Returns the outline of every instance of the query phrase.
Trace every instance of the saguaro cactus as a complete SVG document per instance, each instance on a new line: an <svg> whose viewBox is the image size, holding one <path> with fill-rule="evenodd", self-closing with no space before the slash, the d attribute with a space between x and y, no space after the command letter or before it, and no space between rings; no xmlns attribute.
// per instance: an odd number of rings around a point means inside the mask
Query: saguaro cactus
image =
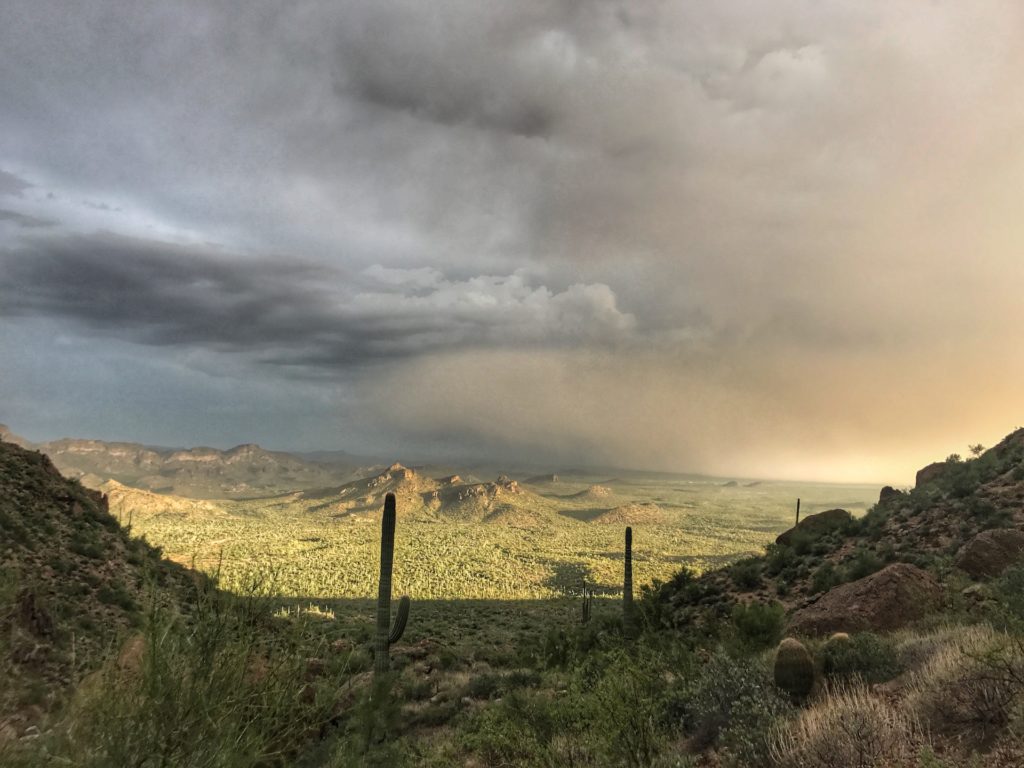
<svg viewBox="0 0 1024 768"><path fill-rule="evenodd" d="M625 531L624 585L623 596L623 617L624 627L627 633L632 631L633 625L633 596L632 573L632 531L631 527L627 527Z"/></svg>
<svg viewBox="0 0 1024 768"><path fill-rule="evenodd" d="M801 501L798 497L796 507L796 525L799 525L800 519L800 509Z"/></svg>
<svg viewBox="0 0 1024 768"><path fill-rule="evenodd" d="M586 581L584 581L582 595L583 599L582 608L582 624L586 624L589 623L592 613L593 590L588 590Z"/></svg>
<svg viewBox="0 0 1024 768"><path fill-rule="evenodd" d="M387 673L390 665L389 646L401 639L407 624L410 606L410 599L407 595L401 597L394 626L390 627L391 621L390 611L396 516L396 500L393 493L387 493L382 522L380 573L377 609L377 627L375 645L375 674Z"/></svg>

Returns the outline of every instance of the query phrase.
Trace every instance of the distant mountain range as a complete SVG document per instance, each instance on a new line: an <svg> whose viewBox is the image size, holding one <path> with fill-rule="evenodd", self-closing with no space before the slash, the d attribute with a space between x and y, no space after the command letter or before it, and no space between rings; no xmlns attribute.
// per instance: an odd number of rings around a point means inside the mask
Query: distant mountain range
<svg viewBox="0 0 1024 768"><path fill-rule="evenodd" d="M255 444L244 444L225 450L203 447L185 449L148 446L136 443L67 438L36 444L14 434L5 425L0 425L0 440L44 452L63 474L81 480L86 486L97 487L110 480L144 490L191 498L246 498L334 485L371 472L379 467L363 464L367 460L337 451L299 455L267 450Z"/></svg>

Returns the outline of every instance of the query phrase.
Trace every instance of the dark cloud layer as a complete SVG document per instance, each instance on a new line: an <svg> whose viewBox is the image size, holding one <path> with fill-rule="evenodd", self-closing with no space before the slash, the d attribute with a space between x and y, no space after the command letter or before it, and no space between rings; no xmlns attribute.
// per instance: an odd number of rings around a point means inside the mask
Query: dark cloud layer
<svg viewBox="0 0 1024 768"><path fill-rule="evenodd" d="M650 3L525 0L517 2L374 0L186 4L20 0L0 10L0 353L22 363L0 376L0 397L42 414L67 393L39 394L34 379L76 345L83 383L115 359L123 395L108 413L156 443L167 428L148 417L152 381L165 373L175 425L206 429L197 395L215 377L243 388L255 374L267 389L245 397L307 426L273 433L296 447L329 442L333 423L388 445L468 445L473 451L725 471L907 478L915 463L1011 428L1022 403L999 387L1024 369L1017 330L1024 325L1024 241L1018 191L1024 167L1024 100L1020 96L1022 6L1016 2L780 2ZM250 440L253 425L245 409L206 441Z"/></svg>
<svg viewBox="0 0 1024 768"><path fill-rule="evenodd" d="M210 247L190 247L102 234L34 238L0 256L5 281L0 288L0 316L62 318L81 329L149 345L197 346L247 355L262 362L296 368L340 368L374 360L425 354L444 348L502 344L559 345L573 343L613 344L627 339L636 321L618 310L608 286L575 284L559 292L530 284L520 276L480 276L461 282L448 280L435 269L406 270L377 267L355 275L297 260L232 257Z"/></svg>
<svg viewBox="0 0 1024 768"><path fill-rule="evenodd" d="M5 221L12 222L20 227L31 228L43 228L55 226L57 222L53 220L40 218L10 210L0 209L0 222Z"/></svg>

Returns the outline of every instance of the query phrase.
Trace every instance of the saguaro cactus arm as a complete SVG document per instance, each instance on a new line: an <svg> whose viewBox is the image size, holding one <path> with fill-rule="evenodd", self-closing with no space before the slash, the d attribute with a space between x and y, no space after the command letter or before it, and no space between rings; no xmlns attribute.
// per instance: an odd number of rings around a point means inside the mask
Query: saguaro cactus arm
<svg viewBox="0 0 1024 768"><path fill-rule="evenodd" d="M408 621L411 600L408 596L401 596L395 622L388 637L388 645L398 642L403 635Z"/></svg>

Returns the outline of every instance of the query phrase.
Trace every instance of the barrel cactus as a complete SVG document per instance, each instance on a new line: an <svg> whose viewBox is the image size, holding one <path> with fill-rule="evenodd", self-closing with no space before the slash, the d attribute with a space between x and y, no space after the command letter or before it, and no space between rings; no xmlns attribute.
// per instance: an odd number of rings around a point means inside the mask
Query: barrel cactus
<svg viewBox="0 0 1024 768"><path fill-rule="evenodd" d="M380 572L377 608L377 626L375 644L375 674L385 674L390 668L389 647L401 639L407 624L410 607L410 599L407 595L401 597L394 625L392 627L390 612L395 529L396 525L396 499L394 493L388 493L385 498L385 504L382 523Z"/></svg>
<svg viewBox="0 0 1024 768"><path fill-rule="evenodd" d="M813 658L805 646L795 638L785 638L779 645L776 652L774 667L774 679L777 686L788 694L795 700L801 700L807 697L812 690L815 682L815 671Z"/></svg>

